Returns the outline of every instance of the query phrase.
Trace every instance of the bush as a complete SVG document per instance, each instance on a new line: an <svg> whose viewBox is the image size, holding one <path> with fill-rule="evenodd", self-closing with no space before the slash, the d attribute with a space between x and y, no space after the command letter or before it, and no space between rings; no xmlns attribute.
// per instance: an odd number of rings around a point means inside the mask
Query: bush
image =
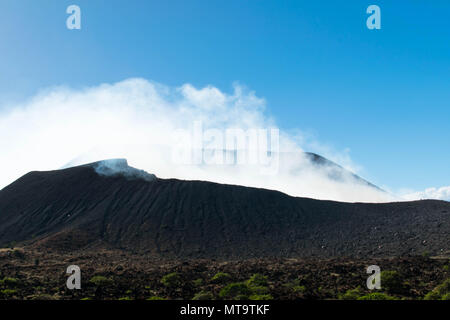
<svg viewBox="0 0 450 320"><path fill-rule="evenodd" d="M98 287L106 287L113 284L113 280L110 279L103 276L94 276L88 281L91 283L97 286Z"/></svg>
<svg viewBox="0 0 450 320"><path fill-rule="evenodd" d="M296 293L304 293L306 291L306 287L302 285L297 285L293 287L292 286L292 290Z"/></svg>
<svg viewBox="0 0 450 320"><path fill-rule="evenodd" d="M273 297L269 294L260 295L256 294L257 295L251 295L249 299L252 300L273 300Z"/></svg>
<svg viewBox="0 0 450 320"><path fill-rule="evenodd" d="M237 298L238 296L243 297L243 296L247 297L252 293L251 291L245 283L234 283L230 284L225 287L220 291L219 296L223 298Z"/></svg>
<svg viewBox="0 0 450 320"><path fill-rule="evenodd" d="M198 286L197 287L202 285L203 283L203 279L199 278L193 281L194 286Z"/></svg>
<svg viewBox="0 0 450 320"><path fill-rule="evenodd" d="M212 300L214 298L213 295L209 292L202 291L202 292L197 293L193 298L193 300Z"/></svg>
<svg viewBox="0 0 450 320"><path fill-rule="evenodd" d="M181 278L179 274L175 272L174 272L164 276L161 280L161 283L165 286L169 288L173 288L177 287L181 285Z"/></svg>
<svg viewBox="0 0 450 320"><path fill-rule="evenodd" d="M3 289L5 290L1 290L0 292L3 296L8 297L15 295L17 292L16 290L10 289Z"/></svg>
<svg viewBox="0 0 450 320"><path fill-rule="evenodd" d="M246 282L249 287L266 286L267 284L267 277L262 275L258 273L256 273Z"/></svg>
<svg viewBox="0 0 450 320"><path fill-rule="evenodd" d="M341 294L337 297L342 300L356 300L361 297L364 293L361 287L359 286L355 289L351 289L346 291L346 293L342 294Z"/></svg>
<svg viewBox="0 0 450 320"><path fill-rule="evenodd" d="M300 279L296 279L288 283L282 285L296 293L302 293L306 292L306 288L305 286L300 284Z"/></svg>
<svg viewBox="0 0 450 320"><path fill-rule="evenodd" d="M438 286L426 295L424 299L427 300L448 300L450 292L450 278L446 280L442 284Z"/></svg>
<svg viewBox="0 0 450 320"><path fill-rule="evenodd" d="M424 300L440 300L441 298L438 292L437 292L433 290L433 291L430 292L425 295Z"/></svg>
<svg viewBox="0 0 450 320"><path fill-rule="evenodd" d="M7 287L11 288L16 287L19 285L19 280L15 278L5 277L4 279L0 281L1 284L6 286Z"/></svg>
<svg viewBox="0 0 450 320"><path fill-rule="evenodd" d="M366 295L360 297L356 299L358 300L396 300L396 298L383 293L375 292L374 293L370 293Z"/></svg>
<svg viewBox="0 0 450 320"><path fill-rule="evenodd" d="M215 283L225 283L230 281L231 280L231 276L227 273L221 272L219 272L211 278L211 281Z"/></svg>
<svg viewBox="0 0 450 320"><path fill-rule="evenodd" d="M450 300L450 293L446 293L448 294L443 295L441 299L442 300Z"/></svg>
<svg viewBox="0 0 450 320"><path fill-rule="evenodd" d="M382 271L380 276L381 276L381 288L389 293L401 293L404 291L405 287L404 287L402 278L398 272L396 271Z"/></svg>
<svg viewBox="0 0 450 320"><path fill-rule="evenodd" d="M269 291L268 287L261 286L257 286L255 287L249 287L250 291L251 289L252 294L260 295L264 295L268 293Z"/></svg>
<svg viewBox="0 0 450 320"><path fill-rule="evenodd" d="M146 299L147 300L165 300L167 299L157 296L153 296Z"/></svg>

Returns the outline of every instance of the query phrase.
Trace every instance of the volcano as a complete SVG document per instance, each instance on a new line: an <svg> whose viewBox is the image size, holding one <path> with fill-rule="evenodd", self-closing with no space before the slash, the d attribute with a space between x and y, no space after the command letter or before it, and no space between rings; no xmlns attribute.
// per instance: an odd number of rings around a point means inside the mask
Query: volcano
<svg viewBox="0 0 450 320"><path fill-rule="evenodd" d="M100 248L109 248L169 258L229 258L276 257L329 257L352 256L362 257L415 255L427 252L434 254L443 254L449 249L450 215L450 202L428 200L411 202L381 203L348 203L292 197L277 191L200 181L188 181L173 179L159 179L154 175L128 166L125 159L99 162L60 170L43 172L30 172L0 191L0 245L6 246L12 243L67 252ZM325 160L315 158L319 166Z"/></svg>

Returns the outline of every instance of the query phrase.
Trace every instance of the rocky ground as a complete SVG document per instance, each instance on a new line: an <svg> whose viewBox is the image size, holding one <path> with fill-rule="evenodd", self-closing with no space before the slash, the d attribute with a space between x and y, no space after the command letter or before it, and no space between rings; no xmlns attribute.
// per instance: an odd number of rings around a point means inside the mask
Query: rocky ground
<svg viewBox="0 0 450 320"><path fill-rule="evenodd" d="M61 254L82 250L124 249L137 254L161 256L167 259L219 259L228 260L273 257L285 258L312 257L319 259L342 256L355 258L417 255L428 254L436 255L448 254L450 247L450 202L429 200L408 202L384 203L348 203L292 197L277 191L199 181L189 181L173 179L134 179L121 175L106 176L98 174L93 164L61 170L45 172L31 172L0 191L0 247L32 245L43 250L58 250Z"/></svg>
<svg viewBox="0 0 450 320"><path fill-rule="evenodd" d="M51 251L43 252L28 248L0 249L0 299L120 299L124 300L137 299L332 299L384 298L401 299L422 299L440 285L442 298L442 285L450 276L450 262L449 257L412 256L401 258L354 259L349 258L329 259L297 259L271 258L227 261L210 259L180 260L163 260L143 255L135 255L120 251L81 252L62 255ZM366 268L370 265L378 265L382 271L382 289L376 292L383 294L373 295L366 287ZM66 270L69 265L77 265L81 268L82 290L67 290L66 285L67 275Z"/></svg>

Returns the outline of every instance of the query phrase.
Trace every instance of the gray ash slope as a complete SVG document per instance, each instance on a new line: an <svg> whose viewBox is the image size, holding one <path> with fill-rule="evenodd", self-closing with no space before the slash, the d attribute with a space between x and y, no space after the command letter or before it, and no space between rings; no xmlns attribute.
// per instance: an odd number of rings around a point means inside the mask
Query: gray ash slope
<svg viewBox="0 0 450 320"><path fill-rule="evenodd" d="M450 250L450 203L442 201L422 201L378 204L358 203L345 203L294 197L275 191L200 181L187 181L172 179L159 179L154 176L124 175L99 175L96 170L98 163L61 170L45 172L30 172L7 187L0 191L0 245L4 246L12 242L54 249L65 252L89 248L118 248L170 258L243 258L275 256L292 257L373 256L399 256L424 253L441 254ZM133 168L134 173L143 173Z"/></svg>
<svg viewBox="0 0 450 320"><path fill-rule="evenodd" d="M303 155L314 165L319 168L328 168L328 177L333 180L342 182L349 179L349 176L352 180L352 182L359 184L368 186L377 190L381 192L386 192L380 188L357 175L345 169L339 165L317 154L308 152L304 152Z"/></svg>

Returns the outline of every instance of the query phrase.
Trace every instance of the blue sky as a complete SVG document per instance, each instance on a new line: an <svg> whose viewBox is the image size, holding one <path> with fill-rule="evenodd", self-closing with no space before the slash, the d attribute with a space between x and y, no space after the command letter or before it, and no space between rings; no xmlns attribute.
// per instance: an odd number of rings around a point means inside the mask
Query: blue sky
<svg viewBox="0 0 450 320"><path fill-rule="evenodd" d="M298 128L337 150L349 149L352 160L364 167L363 176L377 184L394 188L422 189L450 185L450 131L450 2L446 1L329 1L264 1L258 0L198 1L183 1L17 0L1 0L0 5L0 105L7 105L31 97L44 87L66 85L77 88L119 81L132 77L142 77L175 87L189 82L198 88L210 84L226 92L231 91L236 80L267 100L268 111L285 131ZM68 30L64 24L68 16L65 11L69 4L78 4L82 11L82 30ZM366 29L366 9L371 3L381 7L382 30Z"/></svg>

